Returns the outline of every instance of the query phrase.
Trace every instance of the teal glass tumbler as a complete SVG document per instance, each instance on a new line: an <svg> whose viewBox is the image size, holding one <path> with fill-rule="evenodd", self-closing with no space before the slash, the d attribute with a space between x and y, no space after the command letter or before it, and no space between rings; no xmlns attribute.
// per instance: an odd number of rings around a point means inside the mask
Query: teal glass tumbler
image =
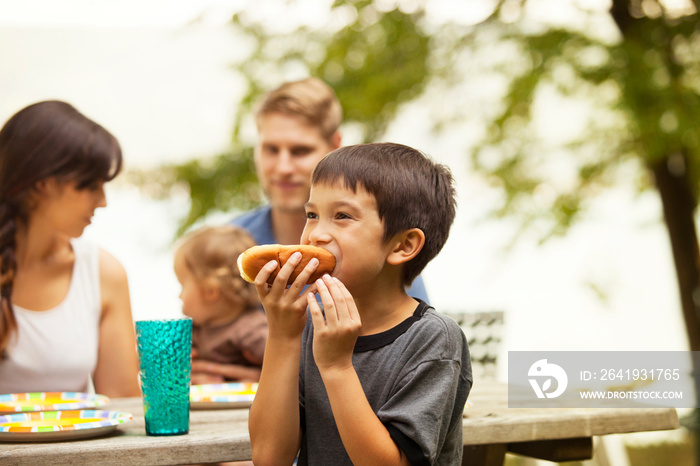
<svg viewBox="0 0 700 466"><path fill-rule="evenodd" d="M144 410L146 434L154 436L166 436L187 434L189 429L191 354L192 320L188 318L181 319L145 320L136 321L136 331L140 370L140 378Z"/></svg>

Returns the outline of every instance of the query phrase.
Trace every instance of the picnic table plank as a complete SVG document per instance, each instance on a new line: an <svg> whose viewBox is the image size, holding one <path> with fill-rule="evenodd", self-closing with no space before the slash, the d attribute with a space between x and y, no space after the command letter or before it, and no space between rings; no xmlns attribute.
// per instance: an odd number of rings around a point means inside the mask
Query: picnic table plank
<svg viewBox="0 0 700 466"><path fill-rule="evenodd" d="M508 408L507 384L495 382L483 382L481 387L475 384L472 406L465 409L463 435L465 444L487 444L588 437L620 433L677 429L679 425L677 411L673 408L646 408L636 407L614 408Z"/></svg>

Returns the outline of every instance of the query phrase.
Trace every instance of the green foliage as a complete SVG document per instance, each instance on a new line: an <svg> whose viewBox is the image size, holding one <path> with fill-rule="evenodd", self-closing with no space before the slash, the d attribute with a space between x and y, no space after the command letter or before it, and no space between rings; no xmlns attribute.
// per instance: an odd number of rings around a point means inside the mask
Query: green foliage
<svg viewBox="0 0 700 466"><path fill-rule="evenodd" d="M580 24L596 25L606 20L617 25L616 35L601 36L595 27L577 28L547 25L525 16L527 0L494 1L494 11L478 24L469 25L450 20L440 25L426 23L427 0L419 1L412 9L386 8L387 1L337 0L322 13L329 19L324 28L305 25L269 26L268 18L257 18L250 9L233 16L232 26L240 38L235 45L249 51L243 59L233 65L243 79L245 92L236 107L231 149L224 154L161 169L163 173L139 174L145 185L158 184L160 190L188 188L193 206L182 224L181 231L210 212L245 209L261 201L253 173L251 140L243 135L251 132L253 106L263 93L284 81L312 75L325 80L335 89L344 108L344 129L353 129L362 141L379 140L401 105L423 94L429 83L438 83L448 88L469 79L466 73L495 73L508 78L508 87L495 113L485 124L488 131L472 152L473 167L503 191L503 203L495 214L518 216L523 228L538 225L543 239L562 234L579 218L592 198L617 181L620 170L635 171L635 183L642 189L653 185L647 166L681 151L685 156L694 194L700 178L700 41L697 11L668 13L657 1L613 0L610 11L580 9ZM547 92L572 101L586 102L589 110L569 117L582 123L583 131L577 136L554 146L546 144L534 128L534 119ZM493 69L464 67L462 61L491 50L496 44L509 46L518 52L490 62ZM554 161L571 167L565 179L554 178L548 167ZM431 120L436 129L447 125L449 116ZM294 9L293 1L281 6Z"/></svg>
<svg viewBox="0 0 700 466"><path fill-rule="evenodd" d="M381 136L401 105L420 94L430 74L428 64L430 38L420 28L421 10L407 14L397 9L380 12L372 1L337 0L326 14L351 19L335 29L311 29L302 25L285 32L268 30L265 22L255 20L247 10L234 16L232 25L242 39L241 43L250 46L250 53L234 67L243 78L246 91L236 106L231 150L218 156L201 158L179 165L160 167L154 171L133 174L131 178L147 189L167 196L173 189L187 188L192 202L189 214L181 223L179 234L210 212L249 208L261 202L252 160L252 142L243 137L245 125L250 124L254 105L264 92L288 80L316 76L326 81L336 92L344 110L344 124L358 130L361 141L371 141Z"/></svg>
<svg viewBox="0 0 700 466"><path fill-rule="evenodd" d="M345 18L334 22L343 25L337 29L311 29L303 25L287 32L267 30L264 23L255 22L244 12L235 16L233 20L234 27L243 35L252 41L252 50L247 58L235 66L245 78L247 90L238 108L233 142L238 142L241 126L252 112L253 106L263 93L287 80L298 79L311 75L324 80L334 89L344 110L344 122L358 128L362 141L370 141L381 135L401 104L419 95L430 76L428 61L430 53L429 38L420 27L422 10L407 14L398 9L379 11L373 1L337 0L326 14L330 17Z"/></svg>
<svg viewBox="0 0 700 466"><path fill-rule="evenodd" d="M663 14L651 18L635 10L638 2L615 0L613 4L620 34L615 40L601 39L586 33L560 28L537 28L500 21L500 6L491 17L489 26L500 31L500 40L515 42L529 62L527 66L504 66L503 71L511 76L502 111L494 118L488 135L473 151L474 166L505 193L503 206L496 214L519 216L524 226L543 221L548 224L544 237L565 233L583 211L593 195L619 180L615 177L616 169L632 160L637 168L639 186L648 187L652 181L645 168L676 153L686 153L693 191L697 193L700 158L700 111L698 87L700 80L697 49L700 42L697 12L676 18ZM547 148L533 133L532 118L539 93L546 88L555 88L562 98L590 102L591 108L585 131L557 149ZM574 177L565 183L555 183L544 168L548 162L542 155L566 157L576 169ZM594 15L601 17L604 13L580 11L582 22ZM543 186L549 188L550 194L545 201L537 194ZM471 34L478 35L480 28L476 27ZM587 115L573 115L580 119Z"/></svg>
<svg viewBox="0 0 700 466"><path fill-rule="evenodd" d="M176 234L178 237L190 226L210 212L229 210L233 204L240 209L248 209L258 204L262 200L257 182L251 148L237 153L228 153L202 160L195 160L179 165L167 165L154 170L129 173L131 181L147 189L153 197L164 198L170 196L174 190L184 187L189 192L191 200L189 213L183 220Z"/></svg>
<svg viewBox="0 0 700 466"><path fill-rule="evenodd" d="M359 10L356 21L335 34L326 48L324 58L316 65L311 67L311 74L322 77L336 92L343 107L346 121L353 122L361 126L365 143L377 139L385 130L401 103L412 99L422 93L428 74L427 59L429 52L429 37L416 26L419 15L410 15L394 10L384 13L376 21L364 19L370 15L365 9L374 10L370 3Z"/></svg>
<svg viewBox="0 0 700 466"><path fill-rule="evenodd" d="M290 79L299 79L309 75L321 78L334 89L344 110L344 122L359 128L362 141L370 141L381 135L401 104L420 94L431 72L428 67L429 37L420 29L421 10L413 13L405 13L397 9L385 12L379 11L372 1L337 0L327 15L338 15L350 20L339 29L322 30L299 27L287 33L267 30L264 24L254 22L244 13L234 16L234 25L241 33L253 40L253 52L237 67L244 75L248 90L238 108L234 138L239 134L241 123L250 115L254 104L264 92Z"/></svg>

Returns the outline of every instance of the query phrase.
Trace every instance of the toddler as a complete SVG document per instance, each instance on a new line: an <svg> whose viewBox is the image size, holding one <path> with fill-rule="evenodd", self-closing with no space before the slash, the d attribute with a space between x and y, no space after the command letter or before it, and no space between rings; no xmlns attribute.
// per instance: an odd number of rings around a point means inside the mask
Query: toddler
<svg viewBox="0 0 700 466"><path fill-rule="evenodd" d="M180 296L183 304L183 313L193 319L192 343L193 347L192 384L232 381L257 382L259 378L268 331L267 320L256 294L254 286L244 281L239 274L236 261L240 253L256 243L243 229L232 226L214 227L204 227L187 234L177 245L174 256L174 270L182 289Z"/></svg>

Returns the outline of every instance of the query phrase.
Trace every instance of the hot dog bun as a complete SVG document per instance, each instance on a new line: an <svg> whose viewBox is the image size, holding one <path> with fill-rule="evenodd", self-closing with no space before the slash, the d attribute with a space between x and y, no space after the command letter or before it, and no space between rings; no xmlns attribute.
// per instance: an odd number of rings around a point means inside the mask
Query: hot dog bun
<svg viewBox="0 0 700 466"><path fill-rule="evenodd" d="M318 266L307 282L309 285L326 273L331 273L335 267L336 260L333 254L319 247L308 245L284 245L275 244L271 245L262 245L251 247L239 255L237 262L241 277L247 281L253 283L257 275L264 265L273 260L279 263L268 279L268 284L272 283L280 270L293 253L299 251L302 255L302 259L293 272L288 281L288 285L292 283L312 258L316 258L320 261Z"/></svg>

